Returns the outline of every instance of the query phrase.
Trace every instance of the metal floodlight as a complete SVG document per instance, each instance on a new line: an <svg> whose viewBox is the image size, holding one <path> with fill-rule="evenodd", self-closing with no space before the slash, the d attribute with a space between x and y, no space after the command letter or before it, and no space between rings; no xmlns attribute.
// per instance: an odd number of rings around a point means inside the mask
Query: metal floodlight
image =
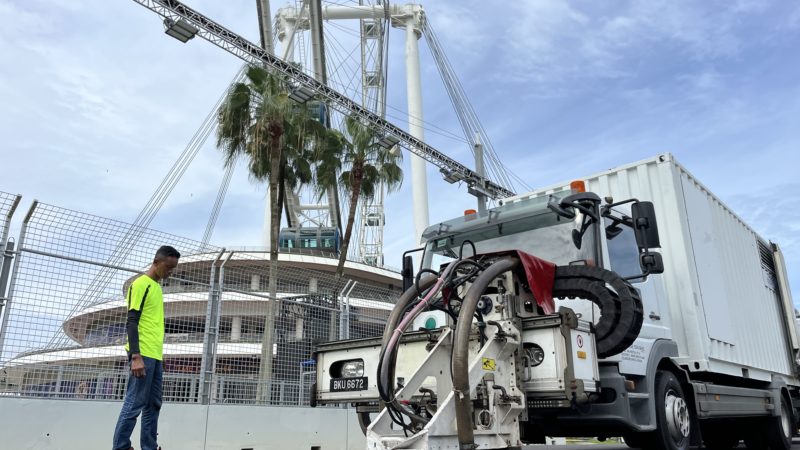
<svg viewBox="0 0 800 450"><path fill-rule="evenodd" d="M491 193L486 189L478 184L474 184L476 185L469 186L468 189L468 193L472 195L477 197L481 196L488 197L492 197Z"/></svg>
<svg viewBox="0 0 800 450"><path fill-rule="evenodd" d="M184 43L193 38L198 33L198 29L182 19L176 21L166 17L164 20L165 29L165 33L170 36Z"/></svg>
<svg viewBox="0 0 800 450"><path fill-rule="evenodd" d="M314 91L307 87L303 86L298 86L293 90L289 92L288 97L292 100L298 103L304 103L308 101L314 97Z"/></svg>
<svg viewBox="0 0 800 450"><path fill-rule="evenodd" d="M400 142L399 138L391 135L385 135L376 143L383 148L390 149L396 145Z"/></svg>
<svg viewBox="0 0 800 450"><path fill-rule="evenodd" d="M445 181L452 184L461 181L465 179L462 173L450 171L443 168L439 170Z"/></svg>

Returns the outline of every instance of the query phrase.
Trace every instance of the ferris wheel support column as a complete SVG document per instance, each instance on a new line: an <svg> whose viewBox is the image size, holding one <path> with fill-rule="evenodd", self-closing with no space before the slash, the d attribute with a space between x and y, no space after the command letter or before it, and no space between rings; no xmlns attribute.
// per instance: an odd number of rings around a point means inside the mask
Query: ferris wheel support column
<svg viewBox="0 0 800 450"><path fill-rule="evenodd" d="M256 0L261 38L262 47L272 53L274 53L274 46L272 34L273 34L272 25L270 2L269 0Z"/></svg>
<svg viewBox="0 0 800 450"><path fill-rule="evenodd" d="M409 131L411 135L424 142L423 111L419 50L418 41L421 35L421 10L417 11L405 20L406 37L405 50L409 123ZM424 159L411 153L411 164L413 215L415 238L419 243L423 232L429 223L428 195L426 165Z"/></svg>

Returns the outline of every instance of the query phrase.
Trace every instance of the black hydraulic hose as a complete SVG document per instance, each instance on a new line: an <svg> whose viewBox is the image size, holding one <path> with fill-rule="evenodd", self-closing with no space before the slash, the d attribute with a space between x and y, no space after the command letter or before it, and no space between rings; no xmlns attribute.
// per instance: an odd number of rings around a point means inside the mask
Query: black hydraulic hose
<svg viewBox="0 0 800 450"><path fill-rule="evenodd" d="M481 271L485 270L485 266L474 260L460 260L455 264L451 273L446 282L446 286L450 288L455 293L456 289L466 282L473 278ZM473 266L472 270L468 273L459 277L456 277L458 269L465 265L469 265Z"/></svg>
<svg viewBox="0 0 800 450"><path fill-rule="evenodd" d="M416 276L414 285L417 289L417 296L422 296L423 291L427 289L420 286L420 279L424 273L429 273L435 277L439 276L438 272L430 269L421 269Z"/></svg>
<svg viewBox="0 0 800 450"><path fill-rule="evenodd" d="M405 291L398 300L387 319L386 327L383 334L382 343L382 347L385 347L391 337L393 331L400 322L407 308L417 297L420 293L433 286L437 279L435 276L418 279L419 292L417 286L413 286Z"/></svg>
<svg viewBox="0 0 800 450"><path fill-rule="evenodd" d="M394 367L389 367L387 371L382 370L382 363L388 342L394 330L400 322L408 306L417 298L419 291L423 291L433 286L438 278L432 276L419 279L415 286L411 287L404 292L399 299L389 315L383 336L377 374L377 385L381 398L385 401L389 401L393 395L391 386L394 378ZM381 376L384 372L389 376L384 377Z"/></svg>
<svg viewBox="0 0 800 450"><path fill-rule="evenodd" d="M419 283L421 275L417 276L416 291L408 289L401 297L391 313L384 333L378 369L378 383L379 393L385 401L390 401L392 397L392 391L387 389L387 385L393 387L394 372L397 353L400 343L400 338L404 329L408 327L416 315L420 313L422 308L431 304L431 299L439 293L443 284L443 280L448 279L453 269L461 260L454 260L447 265L441 275L436 278L426 278L424 286ZM415 304L411 311L406 314L406 309L422 291L426 291L424 300ZM383 367L388 363L390 367ZM386 354L387 350L391 353Z"/></svg>
<svg viewBox="0 0 800 450"><path fill-rule="evenodd" d="M469 373L469 339L473 317L477 308L477 304L488 285L501 274L518 266L520 262L517 257L504 257L488 267L476 278L466 295L462 303L454 338L452 367L453 371L452 378L455 397L456 421L460 449L474 449L474 432L472 426L472 405L470 396Z"/></svg>
<svg viewBox="0 0 800 450"><path fill-rule="evenodd" d="M368 427L371 423L370 412L357 412L359 425L365 437L367 435L367 431Z"/></svg>
<svg viewBox="0 0 800 450"><path fill-rule="evenodd" d="M477 255L476 247L474 243L470 240L466 240L461 243L461 244L459 248L459 258L462 259L464 258L463 251L464 245L469 243L472 248L472 252L473 256Z"/></svg>

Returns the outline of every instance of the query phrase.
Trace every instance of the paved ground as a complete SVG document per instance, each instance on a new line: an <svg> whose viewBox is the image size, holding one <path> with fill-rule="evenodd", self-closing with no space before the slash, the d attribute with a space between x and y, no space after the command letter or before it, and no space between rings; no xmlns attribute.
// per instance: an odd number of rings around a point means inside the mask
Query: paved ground
<svg viewBox="0 0 800 450"><path fill-rule="evenodd" d="M608 445L604 445L596 444L594 445L585 445L563 446L530 446L523 448L526 450L539 450L543 449L572 450L585 450L589 447L594 447L599 450L631 450L628 446ZM800 442L795 442L792 448L794 450L800 450ZM744 445L740 448L744 449Z"/></svg>
<svg viewBox="0 0 800 450"><path fill-rule="evenodd" d="M523 448L526 450L539 450L543 449L566 450L585 450L589 447L594 447L599 450L631 450L628 446L608 445L604 445L596 444L594 445L585 445L563 446L530 446ZM794 450L800 450L800 442L795 442L792 448ZM744 449L743 445L741 448Z"/></svg>
<svg viewBox="0 0 800 450"><path fill-rule="evenodd" d="M594 447L598 450L630 450L628 446L594 444L596 445L582 445L560 446L530 446L523 448L526 450L539 450L543 449L566 450L585 450L589 447ZM795 439L792 448L794 450L800 450L800 439ZM744 449L744 446L740 447Z"/></svg>

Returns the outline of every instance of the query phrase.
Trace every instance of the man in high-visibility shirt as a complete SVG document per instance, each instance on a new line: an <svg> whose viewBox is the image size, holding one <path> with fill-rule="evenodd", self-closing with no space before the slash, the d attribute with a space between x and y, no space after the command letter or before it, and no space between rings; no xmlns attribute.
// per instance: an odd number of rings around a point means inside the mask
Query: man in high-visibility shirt
<svg viewBox="0 0 800 450"><path fill-rule="evenodd" d="M162 246L157 251L152 264L146 273L136 278L127 289L126 295L127 309L127 342L125 348L129 356L131 373L129 377L127 391L114 433L113 450L132 450L130 438L140 412L142 416L140 443L142 450L157 450L157 424L162 401L163 348L164 336L164 308L162 291L159 281L168 278L177 265L181 254L172 246Z"/></svg>

